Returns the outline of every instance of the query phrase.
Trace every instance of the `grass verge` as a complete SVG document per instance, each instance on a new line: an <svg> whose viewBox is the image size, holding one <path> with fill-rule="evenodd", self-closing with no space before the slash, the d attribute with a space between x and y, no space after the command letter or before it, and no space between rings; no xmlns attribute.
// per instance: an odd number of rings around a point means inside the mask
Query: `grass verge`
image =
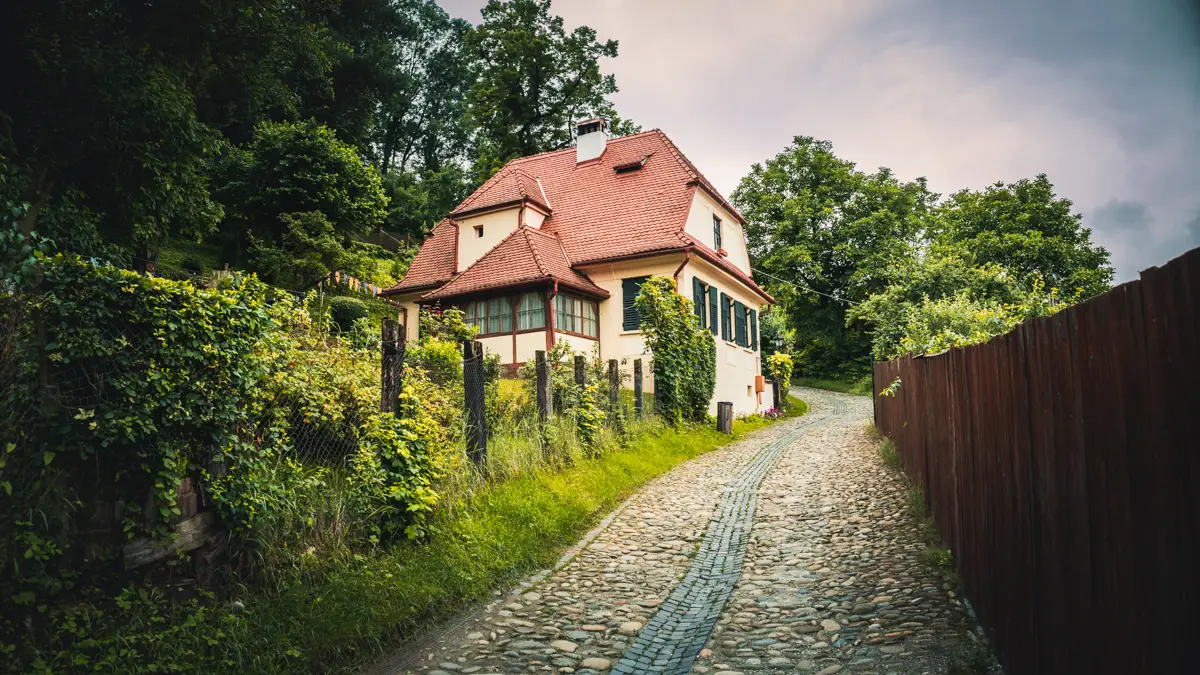
<svg viewBox="0 0 1200 675"><path fill-rule="evenodd" d="M490 596L495 588L513 584L531 572L554 563L563 548L575 542L595 521L646 482L681 463L770 424L766 419L735 420L733 438L707 428L664 429L633 441L628 448L583 461L558 472L541 471L512 479L477 492L448 518L434 521L430 538L420 544L396 546L373 555L349 555L335 561L314 561L312 569L297 569L273 596L248 599L237 623L226 627L226 640L240 646L238 668L258 672L295 671L350 672L416 627L448 618Z"/></svg>
<svg viewBox="0 0 1200 675"><path fill-rule="evenodd" d="M871 378L868 376L857 381L839 380L833 380L805 377L792 377L792 385L826 390L849 394L867 396L871 396Z"/></svg>

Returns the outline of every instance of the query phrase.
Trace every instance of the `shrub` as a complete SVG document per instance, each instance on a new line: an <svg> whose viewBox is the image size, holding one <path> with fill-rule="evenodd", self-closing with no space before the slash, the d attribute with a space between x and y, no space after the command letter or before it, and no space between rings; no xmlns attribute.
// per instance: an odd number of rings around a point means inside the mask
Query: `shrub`
<svg viewBox="0 0 1200 675"><path fill-rule="evenodd" d="M709 405L715 389L715 345L711 333L701 327L692 309L692 301L677 293L673 278L653 275L643 284L635 302L642 320L642 331L646 345L652 355L651 368L654 375L655 405L660 415L673 424L682 420L701 421L707 419Z"/></svg>
<svg viewBox="0 0 1200 675"><path fill-rule="evenodd" d="M369 316L369 311L366 305L361 299L345 296L339 296L328 299L328 308L331 320L343 333L348 333L353 330L355 321Z"/></svg>
<svg viewBox="0 0 1200 675"><path fill-rule="evenodd" d="M767 361L772 378L779 383L785 390L789 387L793 370L793 361L790 355L780 352L769 355Z"/></svg>

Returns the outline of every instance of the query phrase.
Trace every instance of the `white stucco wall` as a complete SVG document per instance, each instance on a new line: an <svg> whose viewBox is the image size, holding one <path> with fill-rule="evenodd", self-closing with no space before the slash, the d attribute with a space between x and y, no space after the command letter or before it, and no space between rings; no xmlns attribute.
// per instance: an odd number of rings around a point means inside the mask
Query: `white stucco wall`
<svg viewBox="0 0 1200 675"><path fill-rule="evenodd" d="M401 312L398 320L405 323L405 342L414 342L418 340L419 324L419 307L416 303L416 299L423 293L428 291L423 291L418 293L403 295L398 295L390 296L389 299L400 304L402 310L407 310Z"/></svg>
<svg viewBox="0 0 1200 675"><path fill-rule="evenodd" d="M588 266L581 268L596 284L610 293L610 297L599 304L601 359L627 360L622 370L632 376L633 360L639 358L643 359L644 391L653 393L653 377L650 371L650 355L645 352L644 342L640 331L624 331L623 324L622 280L628 278L655 275L671 276L685 258L681 252L651 258Z"/></svg>
<svg viewBox="0 0 1200 675"><path fill-rule="evenodd" d="M480 342L485 352L497 355L500 359L501 363L510 363L513 351L512 347L513 345L512 334L506 335L477 338L478 342Z"/></svg>
<svg viewBox="0 0 1200 675"><path fill-rule="evenodd" d="M535 360L536 351L546 349L546 334L544 330L539 330L534 332L520 333L516 335L517 345L517 354L515 363L525 363ZM511 363L506 358L503 363Z"/></svg>
<svg viewBox="0 0 1200 675"><path fill-rule="evenodd" d="M556 331L554 335L556 343L561 342L565 342L570 345L571 349L574 353L580 353L590 358L597 341L569 334L561 333Z"/></svg>
<svg viewBox="0 0 1200 675"><path fill-rule="evenodd" d="M685 226L686 232L711 248L714 244L712 216L715 214L722 222L722 245L728 254L728 260L736 267L749 275L751 271L744 231L732 214L701 190L696 188Z"/></svg>
<svg viewBox="0 0 1200 675"><path fill-rule="evenodd" d="M735 416L768 409L771 403L769 395L764 391L760 405L758 394L754 391L755 377L760 374L761 343L758 350L753 350L722 340L719 331L714 337L716 344L716 387L713 401L710 405L710 412L715 415L717 401L729 401L733 403ZM717 268L703 260L694 257L680 275L679 291L687 297L693 299L693 279L698 277L704 282L761 314L761 298Z"/></svg>
<svg viewBox="0 0 1200 675"><path fill-rule="evenodd" d="M457 265L456 271L460 272L466 269L516 229L518 220L519 208L513 207L508 209L481 214L459 220L458 236ZM483 226L483 236L479 238L475 230L475 226Z"/></svg>

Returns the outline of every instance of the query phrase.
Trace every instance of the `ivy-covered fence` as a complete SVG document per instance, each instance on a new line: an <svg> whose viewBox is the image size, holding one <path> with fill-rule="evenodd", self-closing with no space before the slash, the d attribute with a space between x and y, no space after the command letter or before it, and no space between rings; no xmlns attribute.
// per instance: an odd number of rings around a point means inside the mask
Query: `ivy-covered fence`
<svg viewBox="0 0 1200 675"><path fill-rule="evenodd" d="M95 640L123 587L153 580L157 589L203 586L215 574L235 569L251 577L274 557L331 546L352 548L388 538L418 535L437 497L432 488L448 443L446 427L412 392L422 386L422 372L408 376L394 413L380 413L378 337L329 330L327 313L311 311L306 301L236 274L218 289L152 277L62 255L45 257L7 277L0 298L0 640L0 654L18 670L57 669L43 659L49 654L75 667L99 664L119 651L138 647Z"/></svg>

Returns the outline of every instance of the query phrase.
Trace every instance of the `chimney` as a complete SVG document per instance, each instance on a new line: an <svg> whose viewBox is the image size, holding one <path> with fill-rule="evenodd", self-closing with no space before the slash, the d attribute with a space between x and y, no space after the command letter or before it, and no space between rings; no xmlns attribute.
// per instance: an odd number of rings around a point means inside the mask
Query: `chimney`
<svg viewBox="0 0 1200 675"><path fill-rule="evenodd" d="M605 150L607 138L605 121L601 118L594 118L589 120L581 122L576 125L576 144L577 164L599 158Z"/></svg>

